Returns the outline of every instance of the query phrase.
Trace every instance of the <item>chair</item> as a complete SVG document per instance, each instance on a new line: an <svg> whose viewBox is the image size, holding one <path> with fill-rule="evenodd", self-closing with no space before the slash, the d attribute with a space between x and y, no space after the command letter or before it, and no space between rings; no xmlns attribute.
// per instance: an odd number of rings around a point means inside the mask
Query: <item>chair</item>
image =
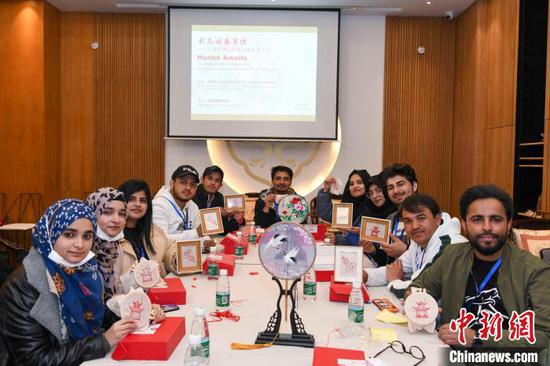
<svg viewBox="0 0 550 366"><path fill-rule="evenodd" d="M6 221L11 223L32 222L37 222L43 213L44 209L44 202L42 193L19 193L7 212L7 217Z"/></svg>
<svg viewBox="0 0 550 366"><path fill-rule="evenodd" d="M4 224L7 220L7 194L2 192L1 194L0 192L0 226Z"/></svg>
<svg viewBox="0 0 550 366"><path fill-rule="evenodd" d="M540 255L541 259L545 261L548 264L550 264L550 248L545 248L540 250Z"/></svg>
<svg viewBox="0 0 550 366"><path fill-rule="evenodd" d="M20 263L26 252L21 246L13 242L3 238L0 238L0 247L7 252L8 256L8 262L9 266L15 269Z"/></svg>
<svg viewBox="0 0 550 366"><path fill-rule="evenodd" d="M318 224L319 222L319 218L317 214L317 197L313 197L315 198L312 198L309 205L310 211L310 215L311 223L314 224Z"/></svg>

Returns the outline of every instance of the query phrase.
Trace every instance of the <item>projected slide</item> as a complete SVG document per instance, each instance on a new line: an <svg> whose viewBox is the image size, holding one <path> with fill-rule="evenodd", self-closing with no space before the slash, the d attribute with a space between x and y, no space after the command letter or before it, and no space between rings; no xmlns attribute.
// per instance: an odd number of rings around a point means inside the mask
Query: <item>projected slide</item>
<svg viewBox="0 0 550 366"><path fill-rule="evenodd" d="M316 121L317 53L318 31L317 27L303 26L196 25L192 25L191 68L191 120L212 121Z"/></svg>

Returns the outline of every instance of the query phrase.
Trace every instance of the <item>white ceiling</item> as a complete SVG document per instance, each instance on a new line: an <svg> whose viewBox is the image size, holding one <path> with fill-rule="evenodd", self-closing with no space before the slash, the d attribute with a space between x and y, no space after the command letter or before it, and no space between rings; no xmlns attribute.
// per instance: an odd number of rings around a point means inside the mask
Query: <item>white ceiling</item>
<svg viewBox="0 0 550 366"><path fill-rule="evenodd" d="M341 8L344 14L373 15L422 16L444 16L447 11L452 11L457 16L476 0L432 0L429 6L426 0L46 0L62 11L124 12L164 12L166 6L206 6L229 7L267 7L304 8L318 8L322 7Z"/></svg>

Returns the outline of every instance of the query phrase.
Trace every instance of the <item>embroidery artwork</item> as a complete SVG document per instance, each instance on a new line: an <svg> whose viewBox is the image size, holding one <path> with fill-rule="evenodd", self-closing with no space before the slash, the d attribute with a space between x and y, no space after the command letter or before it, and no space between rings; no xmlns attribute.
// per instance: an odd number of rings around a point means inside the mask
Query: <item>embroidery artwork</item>
<svg viewBox="0 0 550 366"><path fill-rule="evenodd" d="M137 284L141 287L146 288L150 288L155 286L160 280L159 264L153 260L148 260L142 257L138 263L134 271L134 278Z"/></svg>

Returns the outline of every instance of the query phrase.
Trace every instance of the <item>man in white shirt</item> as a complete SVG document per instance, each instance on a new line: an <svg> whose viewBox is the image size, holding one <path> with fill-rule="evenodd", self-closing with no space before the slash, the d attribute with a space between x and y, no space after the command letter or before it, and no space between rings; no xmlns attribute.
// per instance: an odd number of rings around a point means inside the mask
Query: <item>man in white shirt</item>
<svg viewBox="0 0 550 366"><path fill-rule="evenodd" d="M196 203L192 200L197 191L197 186L199 182L199 175L195 168L189 165L182 165L175 170L172 175L169 187L164 186L158 191L153 200L153 223L164 231L170 239L183 240L198 239L202 234L200 226L199 209Z"/></svg>
<svg viewBox="0 0 550 366"><path fill-rule="evenodd" d="M411 239L409 248L393 263L382 267L365 269L364 280L368 286L382 286L394 280L415 279L425 267L431 263L434 258L446 244L462 243L468 241L460 233L460 223L458 218L451 218L446 212L441 212L437 203L432 197L422 194L415 194L405 199L401 204L399 214L404 224L404 229L407 235Z"/></svg>

